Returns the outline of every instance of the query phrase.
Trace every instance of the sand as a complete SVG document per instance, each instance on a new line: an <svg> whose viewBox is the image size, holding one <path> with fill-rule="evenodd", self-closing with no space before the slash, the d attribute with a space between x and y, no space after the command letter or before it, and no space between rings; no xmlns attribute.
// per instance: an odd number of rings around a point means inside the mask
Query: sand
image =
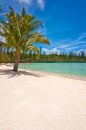
<svg viewBox="0 0 86 130"><path fill-rule="evenodd" d="M12 71L11 72L11 68L5 65L0 65L0 130L86 130L86 81L75 79L68 78L57 76L45 74L41 72L41 73L36 72L32 71L26 71L22 70L17 73Z"/></svg>

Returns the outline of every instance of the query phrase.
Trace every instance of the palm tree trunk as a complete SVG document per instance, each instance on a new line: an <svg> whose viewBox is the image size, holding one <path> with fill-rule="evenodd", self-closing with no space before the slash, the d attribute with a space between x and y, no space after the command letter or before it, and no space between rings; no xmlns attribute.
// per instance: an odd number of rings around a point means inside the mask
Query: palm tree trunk
<svg viewBox="0 0 86 130"><path fill-rule="evenodd" d="M13 71L16 71L14 72L18 71L18 67L20 58L20 53L16 53L15 55L15 59L14 64Z"/></svg>

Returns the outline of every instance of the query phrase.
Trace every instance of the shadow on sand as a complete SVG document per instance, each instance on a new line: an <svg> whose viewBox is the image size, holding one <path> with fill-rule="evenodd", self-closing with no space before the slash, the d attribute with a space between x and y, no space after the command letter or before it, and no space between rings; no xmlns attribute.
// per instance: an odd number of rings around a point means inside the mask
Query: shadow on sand
<svg viewBox="0 0 86 130"><path fill-rule="evenodd" d="M18 72L14 72L14 71L9 69L1 70L0 68L0 75L8 75L9 77L8 78L16 77L19 76L23 75L28 76L26 75L31 76L32 76L40 78L40 77L44 77L44 76L33 72L29 72L24 70L19 70Z"/></svg>

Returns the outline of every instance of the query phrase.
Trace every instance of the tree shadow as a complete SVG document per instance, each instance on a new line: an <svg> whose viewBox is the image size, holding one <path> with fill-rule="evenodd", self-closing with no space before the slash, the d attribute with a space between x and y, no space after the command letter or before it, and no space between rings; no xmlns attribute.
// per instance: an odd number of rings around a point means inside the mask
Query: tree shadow
<svg viewBox="0 0 86 130"><path fill-rule="evenodd" d="M17 72L14 71L9 69L1 70L0 68L0 75L8 75L9 77L7 78L17 77L23 75L28 76L32 76L40 78L41 77L45 77L43 75L32 72L29 72L24 70L20 70Z"/></svg>

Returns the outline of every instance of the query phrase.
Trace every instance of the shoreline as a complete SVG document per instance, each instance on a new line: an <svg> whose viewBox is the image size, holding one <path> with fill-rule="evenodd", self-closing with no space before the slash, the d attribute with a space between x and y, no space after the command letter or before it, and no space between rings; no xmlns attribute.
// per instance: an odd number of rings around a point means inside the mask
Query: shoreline
<svg viewBox="0 0 86 130"><path fill-rule="evenodd" d="M20 70L23 71L31 72L35 73L33 72L37 73L42 74L55 76L60 77L67 78L71 79L80 80L86 81L86 77L82 76L71 75L67 74L62 74L58 73L58 74L53 72L49 72L43 71L39 70L41 71L37 70L32 70L21 68L17 69L20 71ZM0 65L7 65L5 66L9 67L9 69L13 67L10 65L13 65L9 63L5 64L3 63L1 64ZM20 64L21 64L21 63L20 62Z"/></svg>
<svg viewBox="0 0 86 130"><path fill-rule="evenodd" d="M74 76L74 75L60 74L55 73L51 72L53 73L44 71L33 70L30 70L22 68L19 68L19 70L21 70L29 72L33 72L34 73L35 72L36 73L48 75L60 77L72 79L79 80L86 81L86 77Z"/></svg>
<svg viewBox="0 0 86 130"><path fill-rule="evenodd" d="M30 70L21 68L18 70L22 70L30 72L35 72L40 74L44 74L54 76L66 78L78 80L81 80L86 81L86 77L83 76L83 77L71 75L66 74L62 74L58 73L59 74L52 72L41 71L35 70Z"/></svg>

